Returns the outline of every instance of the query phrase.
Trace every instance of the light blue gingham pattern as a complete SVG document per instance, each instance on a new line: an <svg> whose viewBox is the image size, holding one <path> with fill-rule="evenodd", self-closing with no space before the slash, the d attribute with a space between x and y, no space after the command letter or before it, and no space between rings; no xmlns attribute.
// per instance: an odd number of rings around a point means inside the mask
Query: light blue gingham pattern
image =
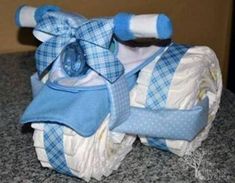
<svg viewBox="0 0 235 183"><path fill-rule="evenodd" d="M130 113L130 105L129 92L127 82L125 78L125 76L121 76L115 83L111 84L112 83L107 83L110 98L111 102L110 117L109 128L112 129L116 127L126 120L129 117Z"/></svg>
<svg viewBox="0 0 235 183"><path fill-rule="evenodd" d="M151 80L148 89L146 103L146 107L155 110L165 106L166 105L167 97L169 89L173 76L180 61L183 56L188 49L188 46L183 45L174 43L172 43L167 50L156 64L152 74Z"/></svg>
<svg viewBox="0 0 235 183"><path fill-rule="evenodd" d="M80 44L84 51L86 60L88 65L97 72L101 74L105 79L112 83L116 81L124 72L124 67L118 59L109 49L113 33L113 27L114 27L112 19L99 19L95 20L92 20L86 23L79 27L76 31L76 36L79 41Z"/></svg>
<svg viewBox="0 0 235 183"><path fill-rule="evenodd" d="M172 43L156 64L154 69L152 75L147 94L146 102L145 106L150 109L155 110L162 108L164 108L166 104L168 93L173 76L181 59L189 48L189 46L180 44ZM165 144L165 139L156 137L147 137L147 140L150 146L156 147L162 149L162 150L166 150L168 149L166 143Z"/></svg>
<svg viewBox="0 0 235 183"><path fill-rule="evenodd" d="M61 17L58 19L54 16L44 16L38 23L35 30L45 32L54 36L40 45L36 52L36 64L39 75L41 75L55 60L66 46L71 43L76 39L77 43L81 46L87 65L106 79L111 103L111 107L110 111L111 115L110 124L110 128L111 128L127 119L130 113L129 94L127 83L124 76L124 67L109 49L110 44L113 34L113 19L96 19L88 21L84 20L82 23L78 24L72 21L67 21L66 17ZM71 174L66 162L63 146L63 127L58 124L45 124L44 139L44 143L49 162L55 170L62 173Z"/></svg>
<svg viewBox="0 0 235 183"><path fill-rule="evenodd" d="M63 126L55 123L45 123L44 126L44 145L49 162L52 167L57 171L68 175L72 175L72 174L68 166L67 165L64 153L63 136Z"/></svg>
<svg viewBox="0 0 235 183"><path fill-rule="evenodd" d="M79 16L77 16L77 20L74 16L72 18L67 15L65 15L62 13L58 13L54 15L55 14L51 13L44 16L38 21L36 26L34 30L39 32L46 33L53 36L48 40L42 43L37 49L35 54L37 73L38 71L39 76L43 73L45 69L47 69L49 65L51 65L60 54L64 47L70 43L74 40L75 29L81 24L87 20Z"/></svg>
<svg viewBox="0 0 235 183"><path fill-rule="evenodd" d="M117 126L112 130L116 132L144 136L146 136L149 145L160 148L166 150L168 149L164 139L183 140L190 141L204 128L207 123L208 119L209 99L206 97L195 106L193 108L185 110L181 109L175 109L167 108L163 102L159 105L155 100L156 109L133 107L131 108L130 113L130 117L125 121ZM152 91L155 93L159 92L162 88L167 90L162 90L162 96L165 96L160 100L166 102L167 97L171 81L177 67L180 61L188 49L188 47L182 45L172 44L158 61L154 67L158 69L157 72L159 73L158 78L159 80L163 80L165 81L163 86L158 86L158 90ZM152 79L157 80L153 75ZM161 71L166 73L161 75ZM158 64L164 64L159 66ZM165 68L162 71L161 68ZM164 67L162 66L168 64ZM166 66L169 70L168 72Z"/></svg>
<svg viewBox="0 0 235 183"><path fill-rule="evenodd" d="M35 30L51 34L53 37L47 41L41 44L36 51L36 67L40 76L48 66L51 65L60 54L64 47L75 40L79 43L83 50L84 56L86 61L89 66L107 80L112 83L116 81L124 72L124 67L121 62L117 59L109 49L109 47L113 34L113 19L99 19L85 20L77 25L75 21L67 21L66 17L58 19L58 18L50 16L45 16L40 20L35 28Z"/></svg>

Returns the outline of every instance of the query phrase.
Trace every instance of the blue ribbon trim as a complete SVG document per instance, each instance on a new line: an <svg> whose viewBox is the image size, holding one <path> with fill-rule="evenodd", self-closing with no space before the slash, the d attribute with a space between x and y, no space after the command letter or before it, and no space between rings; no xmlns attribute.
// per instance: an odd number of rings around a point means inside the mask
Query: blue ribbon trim
<svg viewBox="0 0 235 183"><path fill-rule="evenodd" d="M68 175L72 175L72 174L69 167L67 165L64 152L63 137L63 126L58 124L52 123L51 124L45 123L44 126L44 145L45 149L50 165L57 171L64 174Z"/></svg>
<svg viewBox="0 0 235 183"><path fill-rule="evenodd" d="M152 76L148 91L146 102L146 107L152 109L158 109L165 106L169 89L173 76L180 61L183 56L187 51L190 47L186 45L172 43L167 50L162 56L160 60L156 63ZM157 144L161 144L159 148L164 150L168 149L166 144L165 139L161 139L157 137L153 138L155 139L146 139L149 141L149 145L153 145L156 148ZM165 148L161 148L165 145ZM155 141L155 143L152 142Z"/></svg>

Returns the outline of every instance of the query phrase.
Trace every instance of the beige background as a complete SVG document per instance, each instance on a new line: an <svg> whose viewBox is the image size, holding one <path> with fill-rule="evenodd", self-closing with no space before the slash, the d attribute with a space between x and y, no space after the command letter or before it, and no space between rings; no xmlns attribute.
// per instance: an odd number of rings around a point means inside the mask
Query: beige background
<svg viewBox="0 0 235 183"><path fill-rule="evenodd" d="M218 56L222 70L224 82L227 80L227 71L231 22L232 4L233 0L65 0L67 1L57 0L0 0L1 4L0 9L0 53L16 52L23 51L34 50L37 42L36 42L31 33L31 29L23 29L19 30L15 25L14 18L15 11L18 6L22 4L27 4L32 6L36 6L44 4L52 4L60 6L65 10L78 12L85 16L91 17L94 16L109 16L121 11L125 11L138 14L145 13L156 13L163 12L167 14L172 18L174 25L174 40L181 43L187 43L199 45L207 45L214 49Z"/></svg>

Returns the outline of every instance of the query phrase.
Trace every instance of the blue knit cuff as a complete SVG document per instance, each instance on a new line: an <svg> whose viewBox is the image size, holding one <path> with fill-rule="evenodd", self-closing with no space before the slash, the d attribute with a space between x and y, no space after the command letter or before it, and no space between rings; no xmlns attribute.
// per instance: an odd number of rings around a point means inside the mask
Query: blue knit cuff
<svg viewBox="0 0 235 183"><path fill-rule="evenodd" d="M114 32L116 36L120 39L124 41L132 40L135 39L135 38L129 27L130 25L130 20L132 16L132 14L124 13L118 13L114 18Z"/></svg>
<svg viewBox="0 0 235 183"><path fill-rule="evenodd" d="M18 27L21 27L20 19L20 15L21 9L25 6L27 5L22 4L24 5L19 6L16 11L15 16L15 22Z"/></svg>
<svg viewBox="0 0 235 183"><path fill-rule="evenodd" d="M171 37L173 33L173 28L171 20L164 14L160 14L157 19L156 27L158 34L158 38L161 39L167 39L171 38Z"/></svg>
<svg viewBox="0 0 235 183"><path fill-rule="evenodd" d="M36 9L35 15L34 19L35 17L36 22L38 22L44 14L50 11L59 11L60 9L59 7L51 5L45 5L41 6Z"/></svg>

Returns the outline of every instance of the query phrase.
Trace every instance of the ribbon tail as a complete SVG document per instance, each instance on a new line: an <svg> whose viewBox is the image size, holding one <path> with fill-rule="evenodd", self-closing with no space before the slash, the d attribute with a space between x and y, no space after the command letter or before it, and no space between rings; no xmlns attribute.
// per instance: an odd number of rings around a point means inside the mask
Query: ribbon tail
<svg viewBox="0 0 235 183"><path fill-rule="evenodd" d="M111 83L107 82L108 89L111 103L110 116L109 128L112 130L114 128L120 125L125 121L127 120L130 114L130 105L129 92L127 82L125 78L125 76L121 76L114 84L109 84Z"/></svg>
<svg viewBox="0 0 235 183"><path fill-rule="evenodd" d="M64 151L63 137L64 131L64 127L58 124L51 124L45 123L44 126L44 132L43 137L44 141L44 145L47 157L50 164L53 168L59 172L64 173L68 175L72 175L72 173L70 169L67 164Z"/></svg>

